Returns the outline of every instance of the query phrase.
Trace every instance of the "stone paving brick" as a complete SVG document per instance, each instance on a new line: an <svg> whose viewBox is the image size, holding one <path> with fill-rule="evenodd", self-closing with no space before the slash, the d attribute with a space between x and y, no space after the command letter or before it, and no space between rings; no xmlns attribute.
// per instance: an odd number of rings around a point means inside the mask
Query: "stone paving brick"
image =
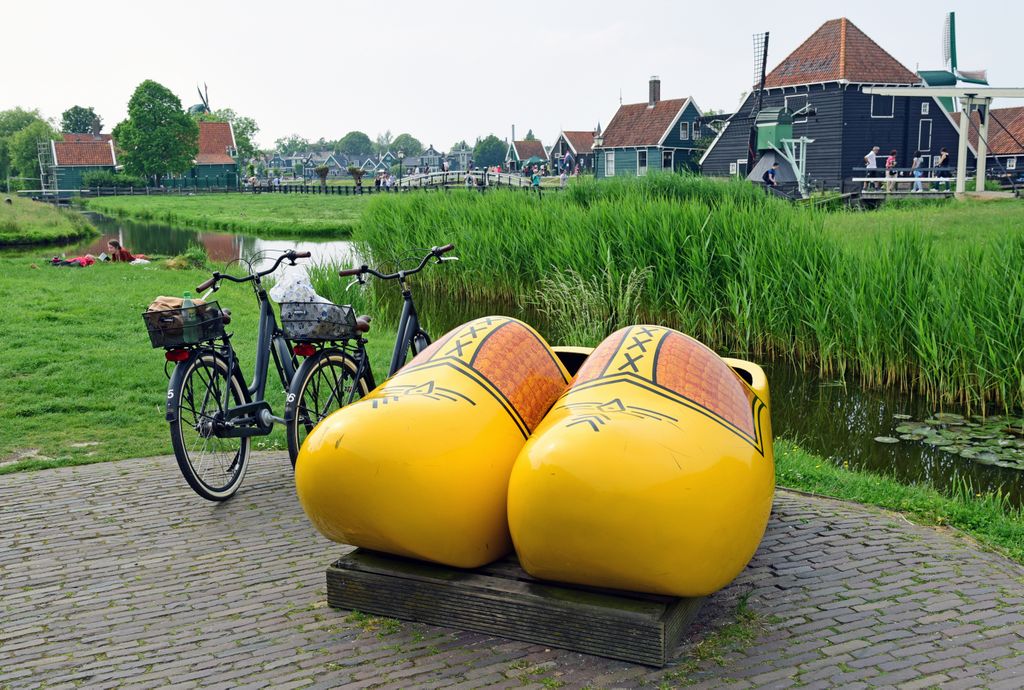
<svg viewBox="0 0 1024 690"><path fill-rule="evenodd" d="M656 669L475 633L405 622L392 635L382 635L325 606L324 568L348 548L325 540L312 529L295 500L289 464L283 454L257 454L243 488L233 500L217 506L198 499L183 483L172 458L132 460L0 477L0 613L0 688L44 687L264 687L289 688L384 687L538 687L558 681L569 687L646 687L696 682L695 687L961 687L1022 687L1024 670L1024 569L948 530L919 527L881 510L780 491L763 542L749 567L729 586L708 599L672 665ZM722 650L719 660L696 657L697 646L733 621L741 596L756 615L754 642Z"/></svg>

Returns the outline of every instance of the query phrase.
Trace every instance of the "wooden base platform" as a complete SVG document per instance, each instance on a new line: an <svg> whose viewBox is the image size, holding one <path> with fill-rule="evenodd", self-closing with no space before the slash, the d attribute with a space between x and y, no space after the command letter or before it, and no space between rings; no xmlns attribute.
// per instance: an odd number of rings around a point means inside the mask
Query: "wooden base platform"
<svg viewBox="0 0 1024 690"><path fill-rule="evenodd" d="M537 580L524 573L514 556L476 570L462 570L359 549L339 559L326 570L328 602L332 607L468 630L655 666L664 666L701 605L703 598L685 599L617 591L592 589Z"/></svg>

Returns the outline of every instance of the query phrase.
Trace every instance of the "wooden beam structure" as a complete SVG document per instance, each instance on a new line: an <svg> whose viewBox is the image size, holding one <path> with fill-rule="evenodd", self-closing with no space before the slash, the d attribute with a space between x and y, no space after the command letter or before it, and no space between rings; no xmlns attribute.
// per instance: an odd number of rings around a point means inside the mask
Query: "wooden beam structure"
<svg viewBox="0 0 1024 690"><path fill-rule="evenodd" d="M961 115L959 134L956 185L956 196L962 196L966 191L966 167L972 106L981 106L979 113L979 136L977 154L977 176L976 189L980 191L984 190L987 162L988 114L993 99L998 98L1019 99L1024 97L1024 88L1001 88L970 86L955 87L951 86L931 87L907 86L865 87L862 92L876 95L951 98L958 99Z"/></svg>
<svg viewBox="0 0 1024 690"><path fill-rule="evenodd" d="M514 556L473 570L465 570L359 549L336 560L327 570L327 603L332 607L478 632L659 667L664 666L672 657L685 631L698 613L703 598L680 598L591 588L537 580L524 573Z"/></svg>

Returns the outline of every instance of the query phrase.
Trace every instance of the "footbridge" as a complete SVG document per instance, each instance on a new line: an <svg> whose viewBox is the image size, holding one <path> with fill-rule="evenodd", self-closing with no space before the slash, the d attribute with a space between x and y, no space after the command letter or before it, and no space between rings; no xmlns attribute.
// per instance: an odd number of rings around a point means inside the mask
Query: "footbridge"
<svg viewBox="0 0 1024 690"><path fill-rule="evenodd" d="M397 183L400 188L424 188L431 187L480 186L484 187L501 186L516 188L527 188L531 186L530 178L512 173L502 173L483 171L454 171L442 172L433 172L403 176Z"/></svg>

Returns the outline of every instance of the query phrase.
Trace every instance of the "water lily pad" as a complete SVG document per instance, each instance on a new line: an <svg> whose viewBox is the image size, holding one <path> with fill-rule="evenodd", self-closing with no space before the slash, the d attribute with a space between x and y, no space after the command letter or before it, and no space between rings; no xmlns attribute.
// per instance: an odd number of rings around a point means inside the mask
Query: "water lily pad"
<svg viewBox="0 0 1024 690"><path fill-rule="evenodd" d="M924 439L924 443L936 446L944 446L953 445L954 443L953 439L946 438L939 436L931 436Z"/></svg>
<svg viewBox="0 0 1024 690"><path fill-rule="evenodd" d="M898 438L904 441L919 441L925 438L925 434L909 433L902 433Z"/></svg>
<svg viewBox="0 0 1024 690"><path fill-rule="evenodd" d="M909 424L903 424L896 427L895 431L899 433L920 433L919 430L927 428L926 426L920 423L913 423Z"/></svg>
<svg viewBox="0 0 1024 690"><path fill-rule="evenodd" d="M899 420L911 420L912 416L911 415L901 414L894 414L892 419Z"/></svg>
<svg viewBox="0 0 1024 690"><path fill-rule="evenodd" d="M960 456L966 459L974 459L978 455L979 451L973 448L965 448L960 452Z"/></svg>
<svg viewBox="0 0 1024 690"><path fill-rule="evenodd" d="M941 426L945 426L945 423L940 420L936 418L932 417L933 418L928 418L924 420L924 423L930 426L938 427Z"/></svg>
<svg viewBox="0 0 1024 690"><path fill-rule="evenodd" d="M946 424L959 425L964 423L965 419L962 415L943 412L934 414L933 417L941 422Z"/></svg>
<svg viewBox="0 0 1024 690"><path fill-rule="evenodd" d="M971 432L969 435L970 438L976 441L985 441L996 438L996 434L981 433Z"/></svg>
<svg viewBox="0 0 1024 690"><path fill-rule="evenodd" d="M886 444L895 444L899 442L898 438L887 436L878 436L873 438L875 442Z"/></svg>
<svg viewBox="0 0 1024 690"><path fill-rule="evenodd" d="M939 446L939 450L950 454L959 455L964 448L964 446L960 445L952 444L954 445L943 446Z"/></svg>
<svg viewBox="0 0 1024 690"><path fill-rule="evenodd" d="M1017 426L1009 426L1001 429L1002 433L1009 434L1015 436L1024 438L1024 428Z"/></svg>

